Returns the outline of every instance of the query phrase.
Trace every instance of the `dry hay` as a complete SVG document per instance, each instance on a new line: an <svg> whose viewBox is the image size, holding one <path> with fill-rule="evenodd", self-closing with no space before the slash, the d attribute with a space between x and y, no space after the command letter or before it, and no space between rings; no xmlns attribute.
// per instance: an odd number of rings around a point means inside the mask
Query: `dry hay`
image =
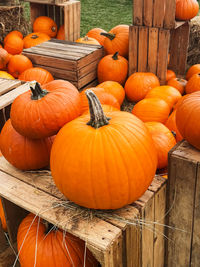
<svg viewBox="0 0 200 267"><path fill-rule="evenodd" d="M188 67L195 64L200 63L200 16L196 16L195 18L191 20L190 25L190 36L188 52L188 57L187 61Z"/></svg>
<svg viewBox="0 0 200 267"><path fill-rule="evenodd" d="M30 22L27 22L24 16L24 9L22 5L19 5L15 6L0 6L0 42L2 43L3 40L7 34L11 31L15 30L19 30L24 35L25 35L29 32L30 26Z"/></svg>

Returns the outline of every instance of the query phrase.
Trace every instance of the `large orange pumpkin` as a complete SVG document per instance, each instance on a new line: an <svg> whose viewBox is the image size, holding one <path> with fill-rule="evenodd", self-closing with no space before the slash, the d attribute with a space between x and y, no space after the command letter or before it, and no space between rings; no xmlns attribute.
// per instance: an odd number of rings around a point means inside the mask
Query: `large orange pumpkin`
<svg viewBox="0 0 200 267"><path fill-rule="evenodd" d="M5 49L1 48L0 49L0 69L4 69L6 66L9 60L9 55L7 51Z"/></svg>
<svg viewBox="0 0 200 267"><path fill-rule="evenodd" d="M131 101L137 102L143 99L148 92L149 91L153 88L159 86L160 86L160 84L159 80L155 74L146 72L137 72L131 75L130 75L125 84L125 91L127 98Z"/></svg>
<svg viewBox="0 0 200 267"><path fill-rule="evenodd" d="M177 101L178 102L174 105L173 110L175 110L180 106L183 101L189 94L187 94L183 96Z"/></svg>
<svg viewBox="0 0 200 267"><path fill-rule="evenodd" d="M32 63L29 58L23 55L13 55L9 61L8 66L8 71L13 77L18 78L21 73L28 69L33 67Z"/></svg>
<svg viewBox="0 0 200 267"><path fill-rule="evenodd" d="M11 107L11 111L10 115L12 124L15 129L21 134L30 138L36 139L51 136L57 133L62 126L66 123L74 119L80 115L80 98L79 93L75 86L69 82L62 80L56 80L46 84L41 88L39 84L35 82L30 83L30 91L24 93L18 96L14 101Z"/></svg>
<svg viewBox="0 0 200 267"><path fill-rule="evenodd" d="M144 122L155 121L163 123L165 123L169 115L170 111L169 105L162 99L156 98L147 98L149 99L144 99L138 102L133 108L132 113L139 118Z"/></svg>
<svg viewBox="0 0 200 267"><path fill-rule="evenodd" d="M186 94L188 94L198 91L200 91L200 73L196 73L198 74L195 74L191 77L187 83L186 88L185 87Z"/></svg>
<svg viewBox="0 0 200 267"><path fill-rule="evenodd" d="M175 137L177 142L181 141L183 138L180 133L177 127L176 122L176 110L174 110L170 115L165 124L165 125L169 130L174 132L175 133Z"/></svg>
<svg viewBox="0 0 200 267"><path fill-rule="evenodd" d="M159 98L165 100L168 104L171 109L181 97L182 97L179 91L173 87L166 85L162 86L156 87L149 91L145 97L146 98Z"/></svg>
<svg viewBox="0 0 200 267"><path fill-rule="evenodd" d="M118 101L120 105L121 105L125 97L125 92L123 87L118 82L112 81L107 81L103 82L98 85L97 84L97 88L103 88L105 92L112 94Z"/></svg>
<svg viewBox="0 0 200 267"><path fill-rule="evenodd" d="M156 151L149 133L143 122L128 112L115 111L107 114L109 118L106 117L101 108L100 102L91 90L87 90L86 92L90 105L90 117L86 115L80 117L67 124L61 129L56 137L52 148L50 166L53 178L60 191L70 200L84 207L95 209L116 209L131 203L140 197L146 191L154 176L157 165L157 158Z"/></svg>
<svg viewBox="0 0 200 267"><path fill-rule="evenodd" d="M33 24L33 32L38 32L43 33L47 35L52 38L57 36L57 26L55 22L52 18L45 16L40 16L36 18Z"/></svg>
<svg viewBox="0 0 200 267"><path fill-rule="evenodd" d="M4 49L9 53L12 55L20 54L23 50L24 43L22 39L19 36L15 35L10 35L7 39L4 45Z"/></svg>
<svg viewBox="0 0 200 267"><path fill-rule="evenodd" d="M10 118L4 125L0 135L0 148L3 155L7 160L11 164L17 168L23 170L30 170L39 169L45 167L49 165L50 152L54 137L51 137L43 139L30 139L19 134L13 127L11 123Z"/></svg>
<svg viewBox="0 0 200 267"><path fill-rule="evenodd" d="M191 19L197 15L199 10L199 5L197 1L195 0L176 0L176 11L175 16L177 20L187 20Z"/></svg>
<svg viewBox="0 0 200 267"><path fill-rule="evenodd" d="M104 41L104 47L107 54L114 54L117 52L119 52L119 56L120 55L124 57L128 57L129 45L129 26L127 25L118 25L113 28L107 33L103 32L101 34L107 38Z"/></svg>
<svg viewBox="0 0 200 267"><path fill-rule="evenodd" d="M80 43L89 44L96 45L100 45L100 44L96 39L86 36L85 37L77 39L76 42Z"/></svg>
<svg viewBox="0 0 200 267"><path fill-rule="evenodd" d="M103 104L110 105L118 109L120 109L120 106L118 101L114 96L107 92L102 88L90 88L90 90L91 90L96 94L99 99L100 103ZM82 114L89 109L89 106L87 98L85 94L87 88L80 93L81 103L81 114Z"/></svg>
<svg viewBox="0 0 200 267"><path fill-rule="evenodd" d="M186 74L186 79L188 80L195 74L200 73L200 64L196 64L192 66L188 69L188 70Z"/></svg>
<svg viewBox="0 0 200 267"><path fill-rule="evenodd" d="M50 38L47 34L38 32L33 32L35 33L32 33L28 35L23 39L24 43L24 48L30 48L30 47L38 45L49 40L50 40Z"/></svg>
<svg viewBox="0 0 200 267"><path fill-rule="evenodd" d="M35 80L42 85L54 80L54 79L50 72L45 69L38 67L32 67L34 68L30 68L21 73L18 78L23 81L31 81Z"/></svg>
<svg viewBox="0 0 200 267"><path fill-rule="evenodd" d="M98 65L97 74L99 83L101 83L105 81L115 81L121 84L122 85L124 85L125 82L127 77L128 71L128 61L123 57L118 55L118 52L117 52L113 55L108 55L102 58L99 63Z"/></svg>
<svg viewBox="0 0 200 267"><path fill-rule="evenodd" d="M168 80L167 85L171 86L175 88L183 95L185 91L185 89L187 82L185 79L177 78L170 78L172 79Z"/></svg>
<svg viewBox="0 0 200 267"><path fill-rule="evenodd" d="M98 263L87 248L85 252L85 243L78 238L68 233L56 228L53 229L51 224L45 222L32 214L30 214L24 218L19 227L17 235L17 245L19 254L20 266L23 267L33 266L38 267L53 267L74 266L97 267Z"/></svg>
<svg viewBox="0 0 200 267"><path fill-rule="evenodd" d="M200 91L199 91L192 93L186 97L185 98L181 103L176 110L176 121L177 127L184 139L185 139L191 144L195 147L200 150L200 119L199 121L200 115Z"/></svg>
<svg viewBox="0 0 200 267"><path fill-rule="evenodd" d="M102 33L106 33L106 31L100 28L94 28L90 30L86 35L89 37L96 39L102 46L104 45L104 41L106 37L100 34Z"/></svg>
<svg viewBox="0 0 200 267"><path fill-rule="evenodd" d="M157 151L158 159L158 163L157 168L160 169L167 167L168 163L168 152L175 146L176 142L176 141L172 133L166 126L161 123L157 122L146 122L145 124L150 132L152 136L153 141Z"/></svg>

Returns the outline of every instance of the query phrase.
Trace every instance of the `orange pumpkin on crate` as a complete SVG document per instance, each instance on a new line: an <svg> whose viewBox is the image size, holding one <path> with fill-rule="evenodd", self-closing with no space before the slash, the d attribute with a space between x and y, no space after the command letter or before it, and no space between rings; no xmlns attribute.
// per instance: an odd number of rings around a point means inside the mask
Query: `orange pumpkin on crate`
<svg viewBox="0 0 200 267"><path fill-rule="evenodd" d="M24 38L24 48L29 48L33 46L39 45L39 44L50 40L51 39L47 34L38 32L35 32L30 34L25 37Z"/></svg>
<svg viewBox="0 0 200 267"><path fill-rule="evenodd" d="M176 9L175 18L178 20L187 20L191 19L197 15L199 10L199 5L197 1L195 0L186 0L188 1L182 0L176 0Z"/></svg>
<svg viewBox="0 0 200 267"><path fill-rule="evenodd" d="M96 39L103 47L104 43L106 37L100 34L102 33L106 33L106 31L100 28L94 28L92 29L86 34L87 36L95 39Z"/></svg>
<svg viewBox="0 0 200 267"><path fill-rule="evenodd" d="M59 189L67 198L81 206L94 209L117 209L135 201L145 192L152 181L157 167L157 155L150 134L142 121L128 112L114 111L109 113L109 119L103 112L99 100L91 90L86 90L86 94L90 104L90 115L84 115L66 124L58 133L53 144L51 153L50 166L53 178L56 185Z"/></svg>
<svg viewBox="0 0 200 267"><path fill-rule="evenodd" d="M56 37L57 33L57 26L54 20L49 17L45 16L40 16L36 18L33 24L33 30L34 32L38 32L43 33L47 35L51 38L52 38Z"/></svg>

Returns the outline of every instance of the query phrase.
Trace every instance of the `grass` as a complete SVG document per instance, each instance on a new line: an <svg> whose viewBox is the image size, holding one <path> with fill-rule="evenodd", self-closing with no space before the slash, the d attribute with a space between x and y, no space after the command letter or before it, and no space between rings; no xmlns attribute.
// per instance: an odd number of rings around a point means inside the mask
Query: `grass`
<svg viewBox="0 0 200 267"><path fill-rule="evenodd" d="M131 24L132 20L132 0L102 0L98 1L94 0L81 0L81 36L83 36L91 29L95 27L98 27L108 31L115 26L119 24Z"/></svg>

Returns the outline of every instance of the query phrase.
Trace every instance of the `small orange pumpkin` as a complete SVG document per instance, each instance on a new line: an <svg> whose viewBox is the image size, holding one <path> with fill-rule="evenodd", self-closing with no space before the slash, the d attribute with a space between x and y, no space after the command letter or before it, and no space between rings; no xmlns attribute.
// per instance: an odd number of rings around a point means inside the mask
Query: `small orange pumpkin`
<svg viewBox="0 0 200 267"><path fill-rule="evenodd" d="M186 94L188 94L198 91L200 91L200 73L196 73L198 74L195 74L191 77L187 83L186 88L185 87Z"/></svg>
<svg viewBox="0 0 200 267"><path fill-rule="evenodd" d="M77 39L76 42L80 43L89 44L96 45L100 45L100 44L96 39L86 36L85 37Z"/></svg>
<svg viewBox="0 0 200 267"><path fill-rule="evenodd" d="M100 34L102 33L106 33L106 31L100 28L94 28L92 29L86 34L87 36L95 39L96 39L103 47L104 43L106 37Z"/></svg>
<svg viewBox="0 0 200 267"><path fill-rule="evenodd" d="M5 49L1 48L0 49L0 69L4 69L6 66L9 60L9 55L7 51Z"/></svg>
<svg viewBox="0 0 200 267"><path fill-rule="evenodd" d="M51 39L50 38L47 34L38 32L33 32L35 33L32 33L28 35L24 38L24 48L29 48L33 46L35 46L39 44L47 41Z"/></svg>
<svg viewBox="0 0 200 267"><path fill-rule="evenodd" d="M56 38L60 40L65 40L65 34L64 25L61 25L57 33L57 34Z"/></svg>
<svg viewBox="0 0 200 267"><path fill-rule="evenodd" d="M47 35L52 38L56 37L57 33L57 26L54 20L49 17L45 16L40 16L36 18L33 24L33 32L38 32L43 33Z"/></svg>
<svg viewBox="0 0 200 267"><path fill-rule="evenodd" d="M8 71L13 77L18 78L21 73L28 69L33 67L32 63L29 58L23 55L13 55L8 64Z"/></svg>
<svg viewBox="0 0 200 267"><path fill-rule="evenodd" d="M186 74L186 80L188 80L195 74L200 73L200 64L196 64L192 66L188 69L188 70Z"/></svg>
<svg viewBox="0 0 200 267"><path fill-rule="evenodd" d="M176 75L174 71L169 69L167 69L166 78L166 82L173 78L176 78Z"/></svg>
<svg viewBox="0 0 200 267"><path fill-rule="evenodd" d="M98 64L97 73L99 83L101 83L105 81L115 81L121 84L122 85L124 85L125 82L127 77L128 71L128 61L123 57L118 55L118 52L117 52L113 55L108 55L102 58Z"/></svg>
<svg viewBox="0 0 200 267"><path fill-rule="evenodd" d="M175 133L175 137L177 142L181 141L183 138L180 133L177 127L176 122L176 110L174 110L170 115L167 120L165 124L165 125L169 130L174 132Z"/></svg>
<svg viewBox="0 0 200 267"><path fill-rule="evenodd" d="M4 49L8 51L7 52L13 55L20 54L23 50L23 45L24 45L23 41L19 36L15 35L10 35L7 39L4 46Z"/></svg>
<svg viewBox="0 0 200 267"><path fill-rule="evenodd" d="M23 39L23 34L21 32L17 31L10 31L12 32L8 33L4 39L4 45L6 43L7 39L11 36L17 36L22 39Z"/></svg>
<svg viewBox="0 0 200 267"><path fill-rule="evenodd" d="M173 78L169 80L168 79L167 85L171 86L175 88L183 95L185 91L186 83L187 85L187 80L179 78Z"/></svg>
<svg viewBox="0 0 200 267"><path fill-rule="evenodd" d="M38 67L35 67L27 69L18 76L19 80L26 81L31 81L35 80L42 85L54 80L54 79L51 73L45 69Z"/></svg>

